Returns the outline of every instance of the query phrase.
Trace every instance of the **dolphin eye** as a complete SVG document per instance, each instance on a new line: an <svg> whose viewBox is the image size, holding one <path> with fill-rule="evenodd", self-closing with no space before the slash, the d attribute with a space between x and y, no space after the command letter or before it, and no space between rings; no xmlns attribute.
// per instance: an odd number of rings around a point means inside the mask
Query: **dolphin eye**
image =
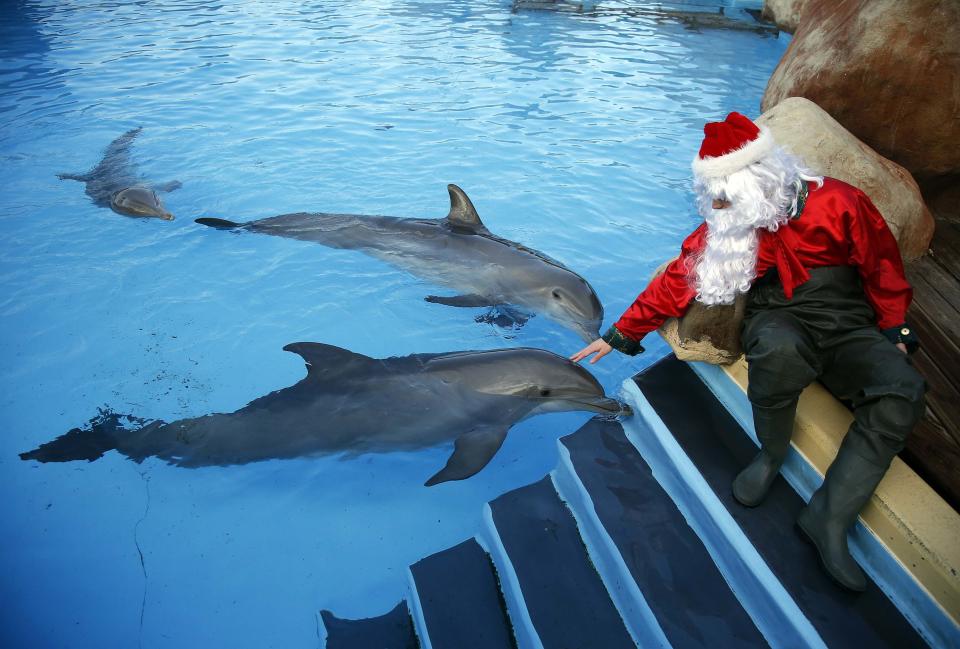
<svg viewBox="0 0 960 649"><path fill-rule="evenodd" d="M563 300L562 296L558 290L553 290L552 295L555 299L559 300Z"/></svg>
<svg viewBox="0 0 960 649"><path fill-rule="evenodd" d="M545 397L546 397L550 396L551 392L550 390L546 388L542 388L540 391L540 396Z"/></svg>

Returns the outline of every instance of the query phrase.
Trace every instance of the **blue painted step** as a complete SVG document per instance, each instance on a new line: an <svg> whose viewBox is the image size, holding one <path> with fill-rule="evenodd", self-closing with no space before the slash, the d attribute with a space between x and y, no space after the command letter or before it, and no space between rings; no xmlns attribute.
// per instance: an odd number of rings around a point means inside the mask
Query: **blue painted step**
<svg viewBox="0 0 960 649"><path fill-rule="evenodd" d="M530 619L544 649L632 649L636 647L587 554L574 518L557 494L550 479L546 477L537 483L509 492L491 502L490 507L497 534L514 569Z"/></svg>
<svg viewBox="0 0 960 649"><path fill-rule="evenodd" d="M321 610L321 617L327 632L326 649L419 649L419 643L415 635L405 602L401 601L393 610L379 617L354 620L339 619L327 610Z"/></svg>
<svg viewBox="0 0 960 649"><path fill-rule="evenodd" d="M599 521L619 552L625 566L636 583L670 644L676 649L701 648L768 647L767 643L729 587L696 533L688 524L674 502L655 479L649 467L627 438L621 425L615 421L593 419L575 433L559 440L567 449L577 477L589 496Z"/></svg>
<svg viewBox="0 0 960 649"><path fill-rule="evenodd" d="M430 646L434 649L513 649L515 645L491 559L474 538L454 547L430 556L414 564L410 568Z"/></svg>
<svg viewBox="0 0 960 649"><path fill-rule="evenodd" d="M688 366L671 355L635 377L635 381L653 408L707 482L714 493L736 522L827 645L831 647L866 647L915 648L927 645L899 611L871 580L863 594L850 593L835 585L822 569L815 552L794 530L794 522L805 502L781 479L776 480L767 498L759 508L749 509L738 504L732 497L731 484L735 476L754 456L757 449L745 432L701 380Z"/></svg>

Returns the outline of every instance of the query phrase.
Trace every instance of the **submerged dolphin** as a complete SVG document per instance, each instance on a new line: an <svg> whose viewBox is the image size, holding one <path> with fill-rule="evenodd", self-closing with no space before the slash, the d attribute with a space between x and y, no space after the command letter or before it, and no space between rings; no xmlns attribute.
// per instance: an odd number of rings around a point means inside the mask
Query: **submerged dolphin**
<svg viewBox="0 0 960 649"><path fill-rule="evenodd" d="M94 204L100 207L108 207L119 214L137 217L155 217L172 221L173 215L166 210L157 192L171 192L182 186L178 180L160 184L148 184L137 174L135 166L130 157L130 149L133 141L142 129L135 128L115 139L105 150L102 160L89 172L82 174L58 174L58 178L81 181L86 184L85 193L93 199Z"/></svg>
<svg viewBox="0 0 960 649"><path fill-rule="evenodd" d="M196 219L198 223L224 229L237 229L315 242L331 247L360 250L437 284L452 287L462 294L452 297L428 296L427 301L453 306L470 307L514 304L544 314L572 329L588 342L598 339L604 311L593 288L579 275L539 252L494 235L484 226L469 198L459 187L451 184L448 188L451 201L450 213L443 219L423 219L317 213L294 213L243 223L211 218Z"/></svg>
<svg viewBox="0 0 960 649"><path fill-rule="evenodd" d="M426 486L470 477L482 469L497 452L513 424L539 413L582 410L613 415L630 415L630 408L605 395L602 387L588 371L573 362L545 350L526 348L460 352L375 359L327 344L296 343L283 347L306 360L307 376L295 385L271 393L230 414L214 414L167 423L158 420L133 431L120 429L118 416L96 419L92 430L74 429L32 451L20 454L21 459L55 462L97 458L112 448L138 462L152 455L182 467L242 464L261 460L347 452L352 454L418 449L456 440L455 448L445 467L426 482Z"/></svg>

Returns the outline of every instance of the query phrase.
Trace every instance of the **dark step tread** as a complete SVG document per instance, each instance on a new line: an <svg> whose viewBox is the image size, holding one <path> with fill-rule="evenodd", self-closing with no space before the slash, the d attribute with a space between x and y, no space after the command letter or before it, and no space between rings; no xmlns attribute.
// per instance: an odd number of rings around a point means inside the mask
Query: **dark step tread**
<svg viewBox="0 0 960 649"><path fill-rule="evenodd" d="M489 503L498 535L515 570L532 623L545 649L634 649L635 645L588 556L574 518L557 494L550 479L546 477L541 481L507 493Z"/></svg>
<svg viewBox="0 0 960 649"><path fill-rule="evenodd" d="M355 620L337 618L328 610L321 610L321 616L327 632L326 649L419 649L419 643L416 637L406 603L402 600L394 609L381 616Z"/></svg>
<svg viewBox="0 0 960 649"><path fill-rule="evenodd" d="M767 643L726 582L700 539L669 496L660 485L635 447L628 441L621 425L615 421L592 419L576 432L560 440L567 449L577 475L589 495L599 519L615 545L671 645L677 649L711 647L768 647Z"/></svg>
<svg viewBox="0 0 960 649"><path fill-rule="evenodd" d="M514 649L515 645L509 621L506 615L493 565L489 556L473 538L458 545L425 558L410 567L432 649Z"/></svg>
<svg viewBox="0 0 960 649"><path fill-rule="evenodd" d="M770 568L829 647L921 647L927 644L871 579L864 594L851 593L834 584L821 567L814 549L799 537L793 524L805 503L781 477L777 479L762 506L752 509L741 506L732 498L731 485L735 476L755 455L757 448L742 428L688 365L671 355L634 377L646 398Z"/></svg>

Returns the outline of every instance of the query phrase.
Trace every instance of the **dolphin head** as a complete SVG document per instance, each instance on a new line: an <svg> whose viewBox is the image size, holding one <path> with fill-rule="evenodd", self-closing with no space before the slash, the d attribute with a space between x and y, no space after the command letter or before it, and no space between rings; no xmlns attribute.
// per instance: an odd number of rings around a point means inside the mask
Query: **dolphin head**
<svg viewBox="0 0 960 649"><path fill-rule="evenodd" d="M540 312L572 329L586 342L591 342L600 337L599 329L603 319L603 308L595 292L588 282L575 273L566 269L556 269L561 272L551 273L548 281L534 288L530 305Z"/></svg>
<svg viewBox="0 0 960 649"><path fill-rule="evenodd" d="M141 186L132 186L124 189L114 194L111 199L111 209L120 214L137 217L155 217L167 220L173 220L174 216L166 210L162 202L156 192L149 188Z"/></svg>
<svg viewBox="0 0 960 649"><path fill-rule="evenodd" d="M606 396L600 383L584 368L568 359L545 350L529 348L516 348L478 352L468 352L448 355L429 361L429 371L443 374L446 381L454 382L480 393L522 399L533 405L527 416L548 412L585 410L608 415L632 415L630 407Z"/></svg>

